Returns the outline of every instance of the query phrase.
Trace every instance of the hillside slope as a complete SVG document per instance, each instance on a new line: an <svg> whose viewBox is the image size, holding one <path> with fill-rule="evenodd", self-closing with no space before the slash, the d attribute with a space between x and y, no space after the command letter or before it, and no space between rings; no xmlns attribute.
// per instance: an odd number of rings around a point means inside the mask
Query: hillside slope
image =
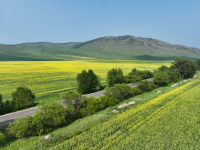
<svg viewBox="0 0 200 150"><path fill-rule="evenodd" d="M131 60L135 59L136 60L172 60L177 57L183 57L191 59L196 59L200 58L200 49L188 47L180 45L174 45L158 40L149 38L145 38L130 36L121 36L115 37L109 36L111 37L104 37L92 40L86 42L58 43L50 43L46 42L34 43L28 43L13 45L6 45L0 44L0 60L60 60L68 60L81 59L86 57L93 58L102 59Z"/></svg>
<svg viewBox="0 0 200 150"><path fill-rule="evenodd" d="M138 105L135 107L131 108L115 117L102 124L100 124L83 133L68 140L64 143L54 148L57 149L102 149L148 149L200 149L200 141L199 137L200 131L199 129L200 125L199 121L200 115L200 109L199 111L200 103L199 87L200 79L197 79L189 83L167 93L161 95L145 103Z"/></svg>

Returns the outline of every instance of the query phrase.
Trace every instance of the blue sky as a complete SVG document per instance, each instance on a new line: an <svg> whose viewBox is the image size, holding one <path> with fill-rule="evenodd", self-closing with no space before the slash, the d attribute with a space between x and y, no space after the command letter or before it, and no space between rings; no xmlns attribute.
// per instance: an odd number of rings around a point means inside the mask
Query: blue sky
<svg viewBox="0 0 200 150"><path fill-rule="evenodd" d="M0 43L5 44L13 44L29 42L56 42L60 43L69 42L82 42L105 36L114 36L131 35L141 37L148 37L162 40L174 44L180 44L188 46L200 48L200 0L135 0L59 0L0 0Z"/></svg>

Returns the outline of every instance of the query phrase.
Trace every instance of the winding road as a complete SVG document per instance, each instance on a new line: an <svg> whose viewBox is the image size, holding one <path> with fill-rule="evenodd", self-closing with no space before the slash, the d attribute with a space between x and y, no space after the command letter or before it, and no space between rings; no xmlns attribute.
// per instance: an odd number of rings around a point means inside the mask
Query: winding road
<svg viewBox="0 0 200 150"><path fill-rule="evenodd" d="M32 108L20 111L15 112L8 114L0 116L0 126L4 124L7 124L14 121L16 118L30 116L34 115L34 113L39 109L36 107L34 107ZM105 90L101 91L85 95L83 96L88 97L92 97L90 96L96 97L96 98L104 95L104 91ZM135 83L129 83L131 84L126 84L129 85L131 87L136 87L139 85ZM153 80L151 77L150 79L146 79L149 81L153 81Z"/></svg>

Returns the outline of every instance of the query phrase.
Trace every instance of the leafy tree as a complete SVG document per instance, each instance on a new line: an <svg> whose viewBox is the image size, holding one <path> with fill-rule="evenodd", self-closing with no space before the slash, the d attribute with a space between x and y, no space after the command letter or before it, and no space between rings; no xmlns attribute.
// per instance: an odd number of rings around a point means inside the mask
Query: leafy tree
<svg viewBox="0 0 200 150"><path fill-rule="evenodd" d="M141 92L145 92L150 91L156 88L157 87L154 83L150 81L145 80L141 82L138 87L141 91Z"/></svg>
<svg viewBox="0 0 200 150"><path fill-rule="evenodd" d="M172 64L170 68L171 70L176 71L180 73L180 78L184 79L185 78L192 78L196 72L196 63L194 61L185 59L183 58L176 58Z"/></svg>
<svg viewBox="0 0 200 150"><path fill-rule="evenodd" d="M169 71L167 72L169 81L171 83L180 81L180 73L178 72Z"/></svg>
<svg viewBox="0 0 200 150"><path fill-rule="evenodd" d="M132 88L131 89L131 96L133 96L141 94L141 90L138 88L134 88L136 87Z"/></svg>
<svg viewBox="0 0 200 150"><path fill-rule="evenodd" d="M114 69L109 70L107 74L107 82L109 86L110 87L115 85L116 84L124 83L125 81L125 79L123 75L123 71L119 68L118 69L116 68L117 69L112 68Z"/></svg>
<svg viewBox="0 0 200 150"><path fill-rule="evenodd" d="M12 93L12 96L15 108L17 110L24 108L25 108L29 105L33 104L35 97L35 96L32 92L31 90L26 87L18 87L14 93Z"/></svg>
<svg viewBox="0 0 200 150"><path fill-rule="evenodd" d="M132 70L129 74L129 76L132 80L133 77L137 77L139 79L140 77L141 80L151 78L153 77L153 73L151 71L145 70L141 71L136 69L135 67L133 70L132 68Z"/></svg>
<svg viewBox="0 0 200 150"><path fill-rule="evenodd" d="M81 94L85 94L94 92L100 84L100 82L98 76L90 69L89 71L88 69L88 73L86 70L84 70L79 74L77 75L78 89L77 89Z"/></svg>
<svg viewBox="0 0 200 150"><path fill-rule="evenodd" d="M197 69L200 70L200 59L196 60L197 65Z"/></svg>
<svg viewBox="0 0 200 150"><path fill-rule="evenodd" d="M105 107L105 108L111 106L113 106L119 103L119 100L115 98L106 96L101 96L100 98Z"/></svg>
<svg viewBox="0 0 200 150"><path fill-rule="evenodd" d="M5 141L5 135L4 134L0 132L0 144L3 144Z"/></svg>
<svg viewBox="0 0 200 150"><path fill-rule="evenodd" d="M100 98L88 97L87 96L84 100L84 106L80 111L80 112L83 117L86 116L93 114L105 108L104 104Z"/></svg>
<svg viewBox="0 0 200 150"><path fill-rule="evenodd" d="M154 80L153 81L156 85L160 86L164 86L168 84L169 83L168 74L165 72L158 72L160 73L156 73L153 78Z"/></svg>
<svg viewBox="0 0 200 150"><path fill-rule="evenodd" d="M0 95L0 105L2 102L3 98L1 94Z"/></svg>
<svg viewBox="0 0 200 150"><path fill-rule="evenodd" d="M154 69L154 73L163 72L171 70L170 69L170 68L164 65L162 65L162 66L158 68L155 70Z"/></svg>
<svg viewBox="0 0 200 150"><path fill-rule="evenodd" d="M23 118L18 118L13 122L9 124L8 129L9 134L14 137L21 138L26 138L32 136L42 135L47 133L51 131L52 129L66 124L70 122L69 117L70 119L68 111L63 106L58 103L47 103L43 105L42 104L39 108L39 111L36 112L34 116L30 116Z"/></svg>
<svg viewBox="0 0 200 150"><path fill-rule="evenodd" d="M32 121L33 119L33 117L31 116L27 116L29 117L22 118L18 118L13 122L9 124L8 129L9 134L14 137L18 138L22 138L26 137L25 138L29 137L33 135L37 135L37 133L35 131L35 127Z"/></svg>
<svg viewBox="0 0 200 150"><path fill-rule="evenodd" d="M105 96L110 97L116 98L117 99L121 101L130 97L131 95L131 87L125 84L115 84L114 87L106 88L105 91Z"/></svg>
<svg viewBox="0 0 200 150"><path fill-rule="evenodd" d="M72 91L69 91L65 93L61 96L62 101L63 100L64 100L66 105L68 106L72 105L76 110L79 110L83 102L83 97L79 94L76 93Z"/></svg>

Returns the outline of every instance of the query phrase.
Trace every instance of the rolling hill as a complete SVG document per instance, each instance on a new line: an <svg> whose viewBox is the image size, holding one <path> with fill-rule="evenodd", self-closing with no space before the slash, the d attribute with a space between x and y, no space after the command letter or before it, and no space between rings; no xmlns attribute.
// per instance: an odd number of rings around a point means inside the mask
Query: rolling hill
<svg viewBox="0 0 200 150"><path fill-rule="evenodd" d="M200 58L200 49L196 48L188 47L180 45L173 45L169 43L162 41L150 38L144 38L131 36L127 35L128 36L122 36L114 37L112 36L99 38L85 42L58 43L39 42L37 43L27 43L12 45L8 45L0 44L0 61L13 61L17 60L28 61L26 60L33 61L70 60L85 59L90 59L94 58L98 59L131 60L172 60L177 57L182 57L190 59L196 59Z"/></svg>

